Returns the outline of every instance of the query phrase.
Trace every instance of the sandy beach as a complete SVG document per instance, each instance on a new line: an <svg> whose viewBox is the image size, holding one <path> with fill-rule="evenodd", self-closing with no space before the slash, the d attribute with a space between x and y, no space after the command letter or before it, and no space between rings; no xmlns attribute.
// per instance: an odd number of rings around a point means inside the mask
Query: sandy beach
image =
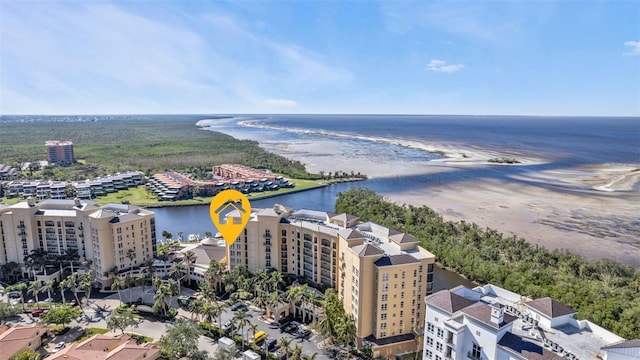
<svg viewBox="0 0 640 360"><path fill-rule="evenodd" d="M489 164L486 160L500 156L512 156L513 154L486 153L472 149L437 148L446 154L445 158L420 162L394 160L392 155L374 161L366 154L358 154L357 149L345 149L332 139L325 141L302 143L267 143L262 145L269 150L302 162L313 172L352 171L367 174L373 181L377 178L415 178L410 189L382 193L386 198L401 204L426 205L438 211L445 219L454 221L465 220L496 229L507 235L522 237L531 243L554 249L567 249L591 259L608 258L640 268L640 172L637 165L605 164L581 168L519 171L507 179L490 176L496 166L517 166L545 163L544 159L516 157L522 163L518 165L503 165ZM423 179L424 187L414 185ZM488 176L476 176L476 171Z"/></svg>

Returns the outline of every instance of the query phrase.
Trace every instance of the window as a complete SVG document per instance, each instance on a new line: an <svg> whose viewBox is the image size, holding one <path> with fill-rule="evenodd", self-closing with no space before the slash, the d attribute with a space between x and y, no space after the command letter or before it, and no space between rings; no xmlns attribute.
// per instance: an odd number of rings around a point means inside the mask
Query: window
<svg viewBox="0 0 640 360"><path fill-rule="evenodd" d="M386 329L387 325L387 323L385 322L383 323L381 323L380 328L382 329Z"/></svg>
<svg viewBox="0 0 640 360"><path fill-rule="evenodd" d="M388 284L383 284L382 287L382 291L387 291L388 289Z"/></svg>
<svg viewBox="0 0 640 360"><path fill-rule="evenodd" d="M380 335L381 339L382 338L386 337L386 332L381 332Z"/></svg>
<svg viewBox="0 0 640 360"><path fill-rule="evenodd" d="M428 346L433 346L433 338L429 337L427 337L427 341L426 341Z"/></svg>
<svg viewBox="0 0 640 360"><path fill-rule="evenodd" d="M444 330L442 328L438 328L437 330L437 334L438 338L443 338L444 336Z"/></svg>
<svg viewBox="0 0 640 360"><path fill-rule="evenodd" d="M427 331L431 333L434 333L435 325L431 323L427 323Z"/></svg>
<svg viewBox="0 0 640 360"><path fill-rule="evenodd" d="M389 278L389 274L386 273L382 275L382 281L388 281Z"/></svg>
<svg viewBox="0 0 640 360"><path fill-rule="evenodd" d="M477 344L473 344L473 348L471 351L471 357L475 359L480 359L480 355L482 354L482 348Z"/></svg>
<svg viewBox="0 0 640 360"><path fill-rule="evenodd" d="M440 352L442 352L443 348L443 344L441 342L437 342L436 345L436 350Z"/></svg>
<svg viewBox="0 0 640 360"><path fill-rule="evenodd" d="M387 304L382 304L381 307L381 311L386 311L387 309Z"/></svg>
<svg viewBox="0 0 640 360"><path fill-rule="evenodd" d="M425 354L425 358L427 359L431 359L433 358L433 354L431 350L427 349L426 349L424 353Z"/></svg>
<svg viewBox="0 0 640 360"><path fill-rule="evenodd" d="M386 313L382 313L381 316L381 320L385 320L387 319L387 315Z"/></svg>
<svg viewBox="0 0 640 360"><path fill-rule="evenodd" d="M381 298L381 301L386 301L388 300L388 296L387 294L383 294Z"/></svg>

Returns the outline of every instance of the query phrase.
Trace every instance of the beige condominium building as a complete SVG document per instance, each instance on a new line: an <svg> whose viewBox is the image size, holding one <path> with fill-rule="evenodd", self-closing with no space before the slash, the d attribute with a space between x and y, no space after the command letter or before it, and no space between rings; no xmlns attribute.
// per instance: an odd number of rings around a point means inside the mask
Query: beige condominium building
<svg viewBox="0 0 640 360"><path fill-rule="evenodd" d="M50 140L45 142L46 156L47 161L49 165L69 165L75 163L75 159L74 155L73 144L71 141L62 141Z"/></svg>
<svg viewBox="0 0 640 360"><path fill-rule="evenodd" d="M37 203L31 198L24 202L9 206L0 206L0 264L15 262L21 265L24 274L28 275L32 271L27 269L24 260L34 249L44 249L51 255L63 254L68 248L77 250L81 260L87 260L96 274L96 283L102 286L110 286L111 280L104 273L115 267L121 272L140 266L147 260L153 258L156 251L155 216L153 212L136 206L120 204L108 204L101 206L94 201L76 200L47 200ZM46 279L59 272L59 266L54 265L44 273L35 274L40 279ZM127 256L130 249L135 256ZM37 266L34 270L40 272Z"/></svg>
<svg viewBox="0 0 640 360"><path fill-rule="evenodd" d="M251 271L273 268L285 273L303 276L310 282L336 289L346 312L354 317L357 330L357 346L370 345L375 355L387 356L411 352L421 349L423 341L415 335L423 333L425 306L422 299L431 293L435 256L419 246L419 242L415 237L369 222L359 222L355 216L308 210L294 210L277 204L274 208L253 209L248 223L243 233L227 250L230 267L245 266ZM240 216L237 211L229 213L228 217Z"/></svg>

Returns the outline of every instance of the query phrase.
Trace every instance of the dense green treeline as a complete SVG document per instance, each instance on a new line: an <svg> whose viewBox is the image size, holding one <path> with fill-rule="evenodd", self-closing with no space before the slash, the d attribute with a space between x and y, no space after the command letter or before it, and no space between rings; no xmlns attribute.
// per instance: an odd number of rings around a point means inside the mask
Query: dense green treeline
<svg viewBox="0 0 640 360"><path fill-rule="evenodd" d="M199 118L192 115L185 116L160 116L154 117L113 119L96 121L54 122L12 122L0 123L0 163L13 165L20 162L33 162L45 159L44 141L49 140L73 140L75 156L81 163L68 167L50 168L29 174L45 178L73 180L128 170L140 170L148 174L169 170L190 173L203 178L213 165L224 163L241 163L252 167L269 169L293 178L303 179L307 178L320 179L319 175L307 173L303 164L268 152L258 146L257 142L237 139L221 133L203 130L195 125Z"/></svg>
<svg viewBox="0 0 640 360"><path fill-rule="evenodd" d="M514 292L534 298L550 296L578 310L577 318L590 320L625 338L640 338L640 270L609 260L589 261L580 256L566 251L551 250L527 243L523 238L507 237L493 229L483 229L473 223L444 221L440 215L426 206L419 207L393 204L368 189L354 189L338 195L335 211L349 213L357 216L364 221L372 221L416 236L424 247L436 255L439 262L471 279L483 284L490 283L503 287Z"/></svg>

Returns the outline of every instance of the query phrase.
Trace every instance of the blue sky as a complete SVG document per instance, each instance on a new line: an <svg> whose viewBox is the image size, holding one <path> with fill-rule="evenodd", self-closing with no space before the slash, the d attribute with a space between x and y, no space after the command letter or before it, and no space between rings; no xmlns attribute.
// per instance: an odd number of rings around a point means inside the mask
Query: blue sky
<svg viewBox="0 0 640 360"><path fill-rule="evenodd" d="M139 1L119 2L97 1L0 1L0 114L271 113L496 114L549 115L609 115L640 116L640 1L459 1L434 2L384 1L281 1L271 2Z"/></svg>

